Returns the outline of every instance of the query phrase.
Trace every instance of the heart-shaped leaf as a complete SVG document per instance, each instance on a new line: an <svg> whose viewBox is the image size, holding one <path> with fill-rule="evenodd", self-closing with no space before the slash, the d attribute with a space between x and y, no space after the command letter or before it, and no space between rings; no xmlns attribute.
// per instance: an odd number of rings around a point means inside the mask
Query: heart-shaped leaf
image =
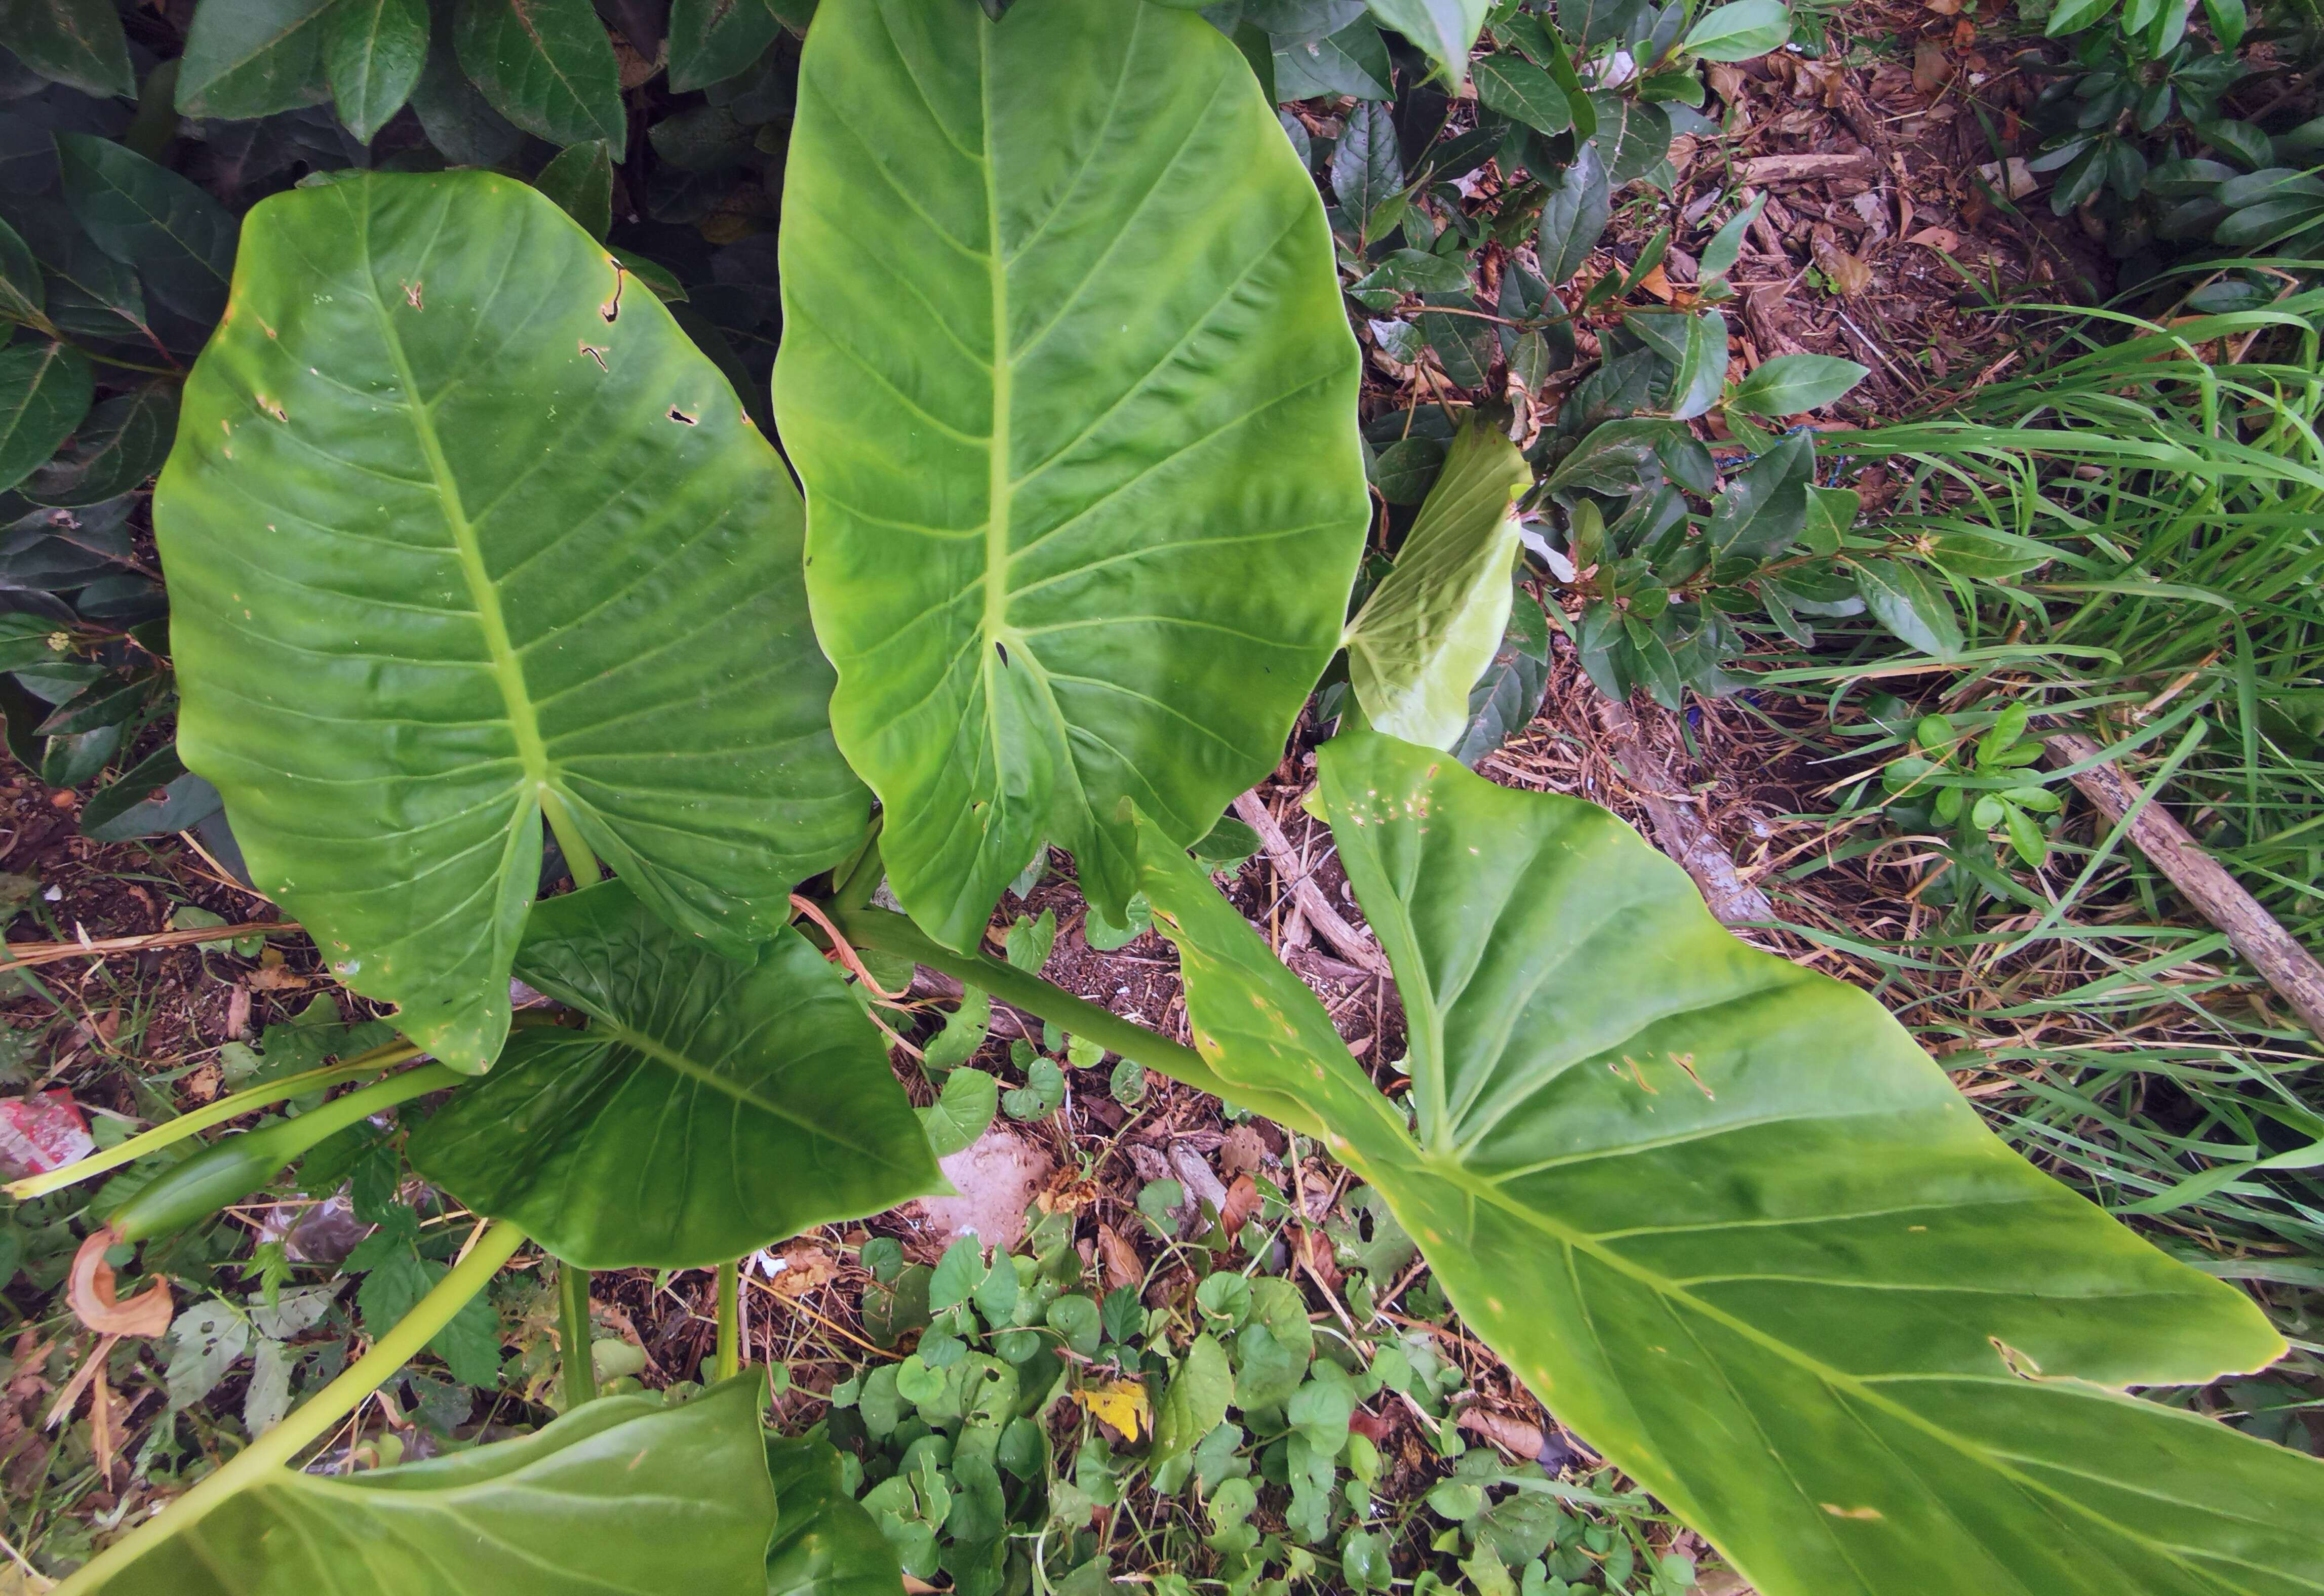
<svg viewBox="0 0 2324 1596"><path fill-rule="evenodd" d="M862 1217L943 1186L933 1155L888 1064L883 1042L830 965L796 930L780 929L753 968L730 964L662 925L617 881L538 904L514 965L521 980L590 1016L586 1030L530 1026L515 1034L489 1077L462 1090L410 1139L412 1167L476 1212L513 1220L557 1256L588 1268L702 1267L746 1254L818 1224Z"/></svg>
<svg viewBox="0 0 2324 1596"><path fill-rule="evenodd" d="M1226 1081L1299 1093L1335 1152L1387 1199L1466 1320L1577 1433L1711 1537L1766 1596L1951 1596L1970 1567L1983 1588L2048 1592L2290 1592L2323 1576L2324 1465L2192 1414L2121 1395L2124 1385L2192 1383L2266 1364L2283 1346L2246 1297L2162 1254L2005 1149L1925 1054L1864 993L1737 942L1711 919L1685 875L1613 817L1577 799L1499 789L1432 752L1366 733L1322 750L1320 786L1351 882L1393 965L1409 1023L1416 1129L1363 1076L1308 989L1277 964L1232 908L1158 838L1142 854L1157 918L1180 945L1194 1046Z"/></svg>
<svg viewBox="0 0 2324 1596"><path fill-rule="evenodd" d="M448 1065L482 1069L506 1033L508 968L540 872L543 806L552 806L664 920L739 958L788 921L789 888L860 841L866 799L831 745L823 706L831 677L809 633L799 578L799 506L780 463L693 342L553 203L522 183L487 172L356 176L270 198L252 212L231 314L188 381L180 438L156 494L156 529L172 597L171 641L183 690L180 752L219 789L255 880L309 928L347 985L402 1008L398 1025Z"/></svg>
<svg viewBox="0 0 2324 1596"><path fill-rule="evenodd" d="M673 1407L656 1396L604 1397L567 1414L533 1434L392 1468L328 1476L276 1469L223 1501L116 1573L84 1587L91 1596L239 1596L245 1591L355 1591L458 1596L680 1591L719 1596L765 1596L768 1540L778 1512L759 1416L765 1400L764 1376L755 1370ZM862 1560L860 1540L848 1545L849 1562Z"/></svg>
<svg viewBox="0 0 2324 1596"><path fill-rule="evenodd" d="M1371 724L1387 733L1433 747L1450 748L1468 725L1470 691L1490 661L1508 623L1518 531L1513 499L1532 484L1531 471L1513 444L1498 429L1471 422L1456 439L1388 575L1376 586L1347 632L1350 684Z"/></svg>
<svg viewBox="0 0 2324 1596"><path fill-rule="evenodd" d="M808 581L818 637L839 669L831 717L841 747L883 799L883 853L895 895L941 943L972 946L999 896L1044 838L1074 852L1084 890L1117 925L1135 882L1126 798L1186 844L1280 756L1284 735L1335 645L1368 513L1353 411L1359 370L1317 195L1237 49L1198 14L1110 0L1018 0L995 24L971 5L850 0L823 7L806 42L779 238L786 329L774 378L782 437L809 495Z"/></svg>

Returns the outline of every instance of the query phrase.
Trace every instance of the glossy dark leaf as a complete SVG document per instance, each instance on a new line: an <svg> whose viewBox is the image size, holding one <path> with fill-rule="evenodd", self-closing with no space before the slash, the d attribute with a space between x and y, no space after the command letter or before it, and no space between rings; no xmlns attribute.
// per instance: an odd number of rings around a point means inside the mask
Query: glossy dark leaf
<svg viewBox="0 0 2324 1596"><path fill-rule="evenodd" d="M409 100L431 144L452 164L485 167L508 164L523 147L526 134L493 108L462 70L446 16L438 14L433 22L426 62Z"/></svg>
<svg viewBox="0 0 2324 1596"><path fill-rule="evenodd" d="M171 586L172 651L181 677L180 752L220 789L256 880L309 928L348 986L401 1008L398 1025L449 1065L483 1069L506 1032L508 969L538 879L545 806L551 806L657 914L729 956L744 958L787 920L792 885L845 856L860 841L868 799L832 747L825 712L832 678L809 631L800 571L800 510L786 471L715 366L555 204L521 182L488 172L360 175L272 197L252 212L235 309L188 381L181 433L155 496L155 529Z"/></svg>
<svg viewBox="0 0 2324 1596"><path fill-rule="evenodd" d="M516 126L561 146L599 138L618 148L626 146L626 115L622 100L618 64L605 31L587 0L456 0L453 38L461 67L497 112Z"/></svg>
<svg viewBox="0 0 2324 1596"><path fill-rule="evenodd" d="M1872 558L1857 561L1852 569L1864 604L1885 628L1909 644L1938 659L1950 660L1957 656L1963 644L1958 613L1951 600L1938 583L1917 566L1894 559Z"/></svg>
<svg viewBox="0 0 2324 1596"><path fill-rule="evenodd" d="M528 1027L516 1032L489 1076L460 1091L410 1142L412 1167L476 1212L513 1220L557 1256L586 1268L695 1268L733 1259L813 1227L876 1213L943 1185L908 1102L889 1068L884 1043L833 967L793 929L780 928L752 967L729 963L658 921L618 880L536 905L512 967L520 980L591 1017L587 1030Z"/></svg>
<svg viewBox="0 0 2324 1596"><path fill-rule="evenodd" d="M18 486L20 495L33 503L74 509L93 505L134 491L160 468L174 438L179 405L176 383L157 382L97 403L76 428L71 447L48 462Z"/></svg>
<svg viewBox="0 0 2324 1596"><path fill-rule="evenodd" d="M688 1591L689 1596L767 1596L767 1540L778 1513L759 1416L765 1400L764 1376L756 1370L672 1407L658 1395L599 1398L531 1434L392 1468L327 1476L279 1469L266 1472L108 1579L84 1587L93 1596L269 1596L276 1592L341 1591L437 1596L586 1596L590 1593Z"/></svg>
<svg viewBox="0 0 2324 1596"><path fill-rule="evenodd" d="M97 97L135 97L137 88L124 27L113 0L0 0L0 42L23 63L42 77Z"/></svg>
<svg viewBox="0 0 2324 1596"><path fill-rule="evenodd" d="M215 789L203 778L186 771L172 744L163 745L90 799L78 818L82 834L100 842L116 842L184 831L220 810L223 805Z"/></svg>
<svg viewBox="0 0 2324 1596"><path fill-rule="evenodd" d="M1346 215L1349 229L1364 229L1369 219L1402 189L1404 177L1393 115L1386 104L1363 100L1347 114L1345 130L1334 148L1331 170L1333 190Z"/></svg>
<svg viewBox="0 0 2324 1596"><path fill-rule="evenodd" d="M613 166L611 148L603 142L594 140L571 146L554 157L534 180L534 184L595 239L603 241L611 226Z"/></svg>
<svg viewBox="0 0 2324 1596"><path fill-rule="evenodd" d="M77 350L58 343L20 342L0 348L0 492L14 488L46 462L88 412L94 389L88 360Z"/></svg>
<svg viewBox="0 0 2324 1596"><path fill-rule="evenodd" d="M84 134L57 134L65 194L74 215L107 255L136 269L148 290L169 308L205 328L216 322L224 310L235 254L236 230L234 219L210 196L182 177L113 142Z"/></svg>
<svg viewBox="0 0 2324 1596"><path fill-rule="evenodd" d="M1564 93L1546 72L1517 56L1497 55L1475 62L1473 75L1479 101L1489 109L1548 134L1562 134L1572 125L1572 109Z"/></svg>
<svg viewBox="0 0 2324 1596"><path fill-rule="evenodd" d="M697 89L737 76L759 61L782 25L782 19L766 0L675 0L670 10L669 43L669 87L678 92Z"/></svg>
<svg viewBox="0 0 2324 1596"><path fill-rule="evenodd" d="M1669 412L1674 420L1685 420L1708 412L1717 401L1724 385L1728 364L1729 336L1723 315L1715 310L1702 310L1684 318L1684 337L1681 358L1675 364Z"/></svg>
<svg viewBox="0 0 2324 1596"><path fill-rule="evenodd" d="M327 78L340 119L360 142L367 143L408 101L427 63L432 26L426 0L334 0L326 24L323 56Z"/></svg>
<svg viewBox="0 0 2324 1596"><path fill-rule="evenodd" d="M1471 768L1528 725L1541 707L1550 673L1550 637L1542 604L1520 588L1513 595L1509 624L1496 652L1470 694L1467 724L1451 751L1457 759Z"/></svg>
<svg viewBox="0 0 2324 1596"><path fill-rule="evenodd" d="M1820 409L1848 393L1868 374L1868 368L1856 362L1831 356L1801 354L1774 357L1757 366L1739 382L1729 403L1744 413L1778 419Z"/></svg>
<svg viewBox="0 0 2324 1596"><path fill-rule="evenodd" d="M1595 247L1611 214L1611 188L1594 141L1584 143L1573 160L1546 180L1547 192L1536 235L1537 255L1545 280L1554 288L1572 280Z"/></svg>
<svg viewBox="0 0 2324 1596"><path fill-rule="evenodd" d="M1714 556L1766 558L1788 545L1805 526L1815 459L1812 437L1805 432L1789 435L1732 478L1713 505L1704 537Z"/></svg>
<svg viewBox="0 0 2324 1596"><path fill-rule="evenodd" d="M0 220L0 322L31 323L43 320L45 292L40 265L22 236L4 220Z"/></svg>
<svg viewBox="0 0 2324 1596"><path fill-rule="evenodd" d="M324 72L324 38L335 6L364 0L200 0L189 26L175 86L176 108L188 115L244 119L255 118L321 102L332 92Z"/></svg>
<svg viewBox="0 0 2324 1596"><path fill-rule="evenodd" d="M1618 191L1653 171L1667 154L1673 134L1670 118L1661 105L1633 99L1614 91L1594 91L1589 97L1596 115L1597 130L1593 143L1601 152L1610 189Z"/></svg>

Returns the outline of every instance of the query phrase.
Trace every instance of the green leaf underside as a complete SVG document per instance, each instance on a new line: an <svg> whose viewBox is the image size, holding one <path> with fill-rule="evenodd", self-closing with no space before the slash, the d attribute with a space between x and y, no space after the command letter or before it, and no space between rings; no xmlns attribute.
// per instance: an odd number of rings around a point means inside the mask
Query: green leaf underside
<svg viewBox="0 0 2324 1596"><path fill-rule="evenodd" d="M1098 0L1019 0L996 26L970 6L849 0L822 8L805 49L780 240L786 333L775 372L777 411L809 495L808 585L818 636L838 667L834 731L885 805L884 854L896 896L939 942L970 947L1001 891L1044 837L1074 852L1084 890L1118 924L1133 885L1134 847L1121 800L1131 798L1182 844L1203 835L1228 800L1275 763L1292 720L1335 644L1368 515L1353 412L1359 352L1342 313L1321 201L1236 48L1196 14Z"/></svg>
<svg viewBox="0 0 2324 1596"><path fill-rule="evenodd" d="M779 1504L775 1533L766 1554L766 1596L894 1596L900 1584L900 1569L895 1551L868 1511L848 1495L842 1482L840 1456L831 1444L820 1438L769 1438L766 1459Z"/></svg>
<svg viewBox="0 0 2324 1596"><path fill-rule="evenodd" d="M1471 51L1492 8L1489 0L1369 0L1369 11L1380 22L1397 30L1426 54L1440 77L1457 88L1466 69Z"/></svg>
<svg viewBox="0 0 2324 1596"><path fill-rule="evenodd" d="M533 910L514 967L521 980L592 1017L587 1031L529 1027L516 1034L490 1075L458 1093L410 1141L412 1166L476 1212L512 1220L559 1258L588 1268L704 1267L733 1259L819 1224L865 1216L944 1185L910 1104L890 1072L883 1042L830 965L794 929L781 928L752 968L726 962L662 925L617 880L540 903Z"/></svg>
<svg viewBox="0 0 2324 1596"><path fill-rule="evenodd" d="M468 172L360 177L272 198L251 213L230 312L188 382L178 441L156 494L157 535L172 595L172 641L184 696L179 743L188 765L217 784L256 880L312 931L346 985L401 1007L399 1027L449 1065L477 1070L494 1056L508 1024L507 973L539 872L543 801L560 804L587 842L662 918L739 958L787 920L789 886L843 856L861 835L867 800L833 748L822 709L831 677L812 640L799 582L799 511L787 475L716 368L555 204L512 179Z"/></svg>
<svg viewBox="0 0 2324 1596"><path fill-rule="evenodd" d="M1458 435L1397 559L1348 630L1350 682L1370 723L1383 732L1432 747L1450 748L1468 727L1470 691L1492 659L1507 628L1512 604L1511 573L1519 532L1512 498L1531 484L1531 471L1510 440L1494 429L1470 424Z"/></svg>
<svg viewBox="0 0 2324 1596"><path fill-rule="evenodd" d="M1411 1027L1416 1138L1364 1079L1312 996L1168 850L1147 846L1145 888L1181 948L1194 1045L1224 1080L1300 1092L1340 1155L1390 1203L1464 1317L1566 1424L1713 1539L1766 1596L2307 1592L2323 1577L2324 1465L2197 1416L2122 1396L2115 1386L2197 1382L2267 1363L2282 1346L2246 1298L2166 1258L2008 1152L1897 1025L1864 993L1738 944L1711 919L1684 875L1609 816L1575 799L1500 789L1427 750L1363 733L1324 746L1321 786L1351 882L1395 968Z"/></svg>
<svg viewBox="0 0 2324 1596"><path fill-rule="evenodd" d="M529 1435L398 1467L335 1477L278 1470L265 1475L90 1591L97 1596L275 1596L358 1590L374 1596L658 1596L677 1590L713 1596L765 1596L765 1545L778 1512L759 1425L764 1377L755 1370L672 1409L653 1396L602 1398Z"/></svg>

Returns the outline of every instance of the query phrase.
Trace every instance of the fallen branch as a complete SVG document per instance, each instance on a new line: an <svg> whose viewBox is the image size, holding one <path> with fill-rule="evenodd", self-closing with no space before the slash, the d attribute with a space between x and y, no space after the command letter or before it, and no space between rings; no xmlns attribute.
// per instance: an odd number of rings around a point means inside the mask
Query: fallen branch
<svg viewBox="0 0 2324 1596"><path fill-rule="evenodd" d="M1323 892L1301 870L1297 855L1270 811L1254 792L1245 792L1233 801L1234 814L1255 830L1277 874L1288 885L1295 903L1311 926L1352 963L1370 975L1388 976L1386 960L1373 941L1350 926Z"/></svg>
<svg viewBox="0 0 2324 1596"><path fill-rule="evenodd" d="M2324 967L2157 802L2149 801L2128 822L2127 835L2173 886L2228 938L2235 950L2280 993L2311 1031L2324 1039ZM2141 790L2107 761L2070 775L2072 784L2111 825L2120 826L2139 800ZM2045 740L2052 768L2063 769L2103 757L2102 745L2079 733L2057 733Z"/></svg>
<svg viewBox="0 0 2324 1596"><path fill-rule="evenodd" d="M1626 706L1608 700L1600 705L1600 717L1612 741L1616 761L1647 814L1660 850L1687 871L1716 918L1729 927L1775 919L1772 905L1762 891L1741 880L1729 851L1689 803L1673 800L1660 789L1671 780L1659 761L1646 749L1637 723Z"/></svg>
<svg viewBox="0 0 2324 1596"><path fill-rule="evenodd" d="M0 972L78 957L95 957L170 948L246 936L261 936L301 929L296 921L278 921L183 929L136 936L51 943L5 944L7 959L0 964Z"/></svg>

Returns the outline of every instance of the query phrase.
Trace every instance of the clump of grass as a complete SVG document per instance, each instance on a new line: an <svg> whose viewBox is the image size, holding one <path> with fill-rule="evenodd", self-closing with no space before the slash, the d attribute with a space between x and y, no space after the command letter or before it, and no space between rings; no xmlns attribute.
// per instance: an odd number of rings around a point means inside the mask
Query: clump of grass
<svg viewBox="0 0 2324 1596"><path fill-rule="evenodd" d="M2177 1235L2216 1270L2255 1283L2287 1323L2324 1283L2324 1055L2123 835L2081 813L2055 830L2040 869L1912 809L1911 784L1881 781L1882 768L1924 752L1913 740L1920 716L1942 712L1971 743L2014 706L2032 711L2034 729L2079 729L2185 824L2295 937L2324 943L2324 369L2318 354L2324 291L2309 290L2258 309L2154 324L2107 313L2075 313L2029 375L1985 386L1945 417L1824 440L1880 508L1883 531L1913 538L1944 572L1969 620L1957 660L1898 662L1895 643L1867 623L1830 629L1817 655L1776 658L1750 697L1753 713L1813 752L1829 810L1789 817L1824 835L1786 870L1794 891L1814 896L1843 875L1877 900L1807 929L1870 976L1955 1068L1980 1072L1971 1092L2024 1150L2112 1209ZM1998 577L1946 552L1981 546L2032 569ZM2057 788L2063 772L2029 769L2007 779Z"/></svg>

